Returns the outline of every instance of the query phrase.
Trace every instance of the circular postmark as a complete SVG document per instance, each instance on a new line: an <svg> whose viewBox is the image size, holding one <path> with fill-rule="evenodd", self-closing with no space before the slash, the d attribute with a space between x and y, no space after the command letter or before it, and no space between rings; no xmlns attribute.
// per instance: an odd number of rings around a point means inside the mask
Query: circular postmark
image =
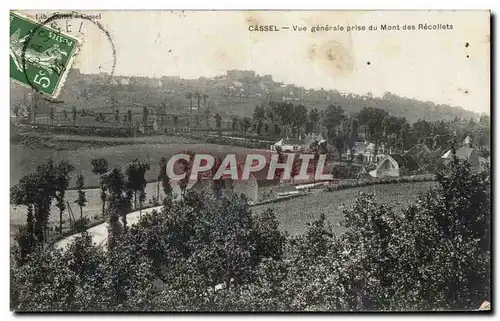
<svg viewBox="0 0 500 321"><path fill-rule="evenodd" d="M52 103L62 103L65 101L55 98L47 97L46 93L39 89L39 87L44 85L37 82L38 86L32 81L28 75L27 63L34 63L34 59L27 54L33 45L32 42L35 37L46 36L42 29L51 23L58 20L69 19L80 19L89 21L99 29L106 37L111 47L112 55L112 65L110 73L107 79L106 83L110 83L114 76L116 64L116 49L111 35L100 22L90 16L76 12L72 12L68 13L54 13L46 19L35 24L35 26L27 36L23 44L21 55L21 65L22 71L26 78L28 85L36 92L41 94L42 98ZM50 72L54 72L62 78L61 81L64 81L65 74L70 70L66 69L72 66L69 64L63 64L56 58L52 64ZM45 50L44 54L50 50L58 51L59 46L58 44L54 44L49 50ZM61 34L60 30L55 30L55 38ZM67 59L73 59L77 52L76 50L72 55L74 57L67 57ZM61 37L59 39L60 42L68 41ZM39 61L39 57L36 58L35 62ZM43 75L43 71L39 73ZM105 86L101 89L104 90Z"/></svg>

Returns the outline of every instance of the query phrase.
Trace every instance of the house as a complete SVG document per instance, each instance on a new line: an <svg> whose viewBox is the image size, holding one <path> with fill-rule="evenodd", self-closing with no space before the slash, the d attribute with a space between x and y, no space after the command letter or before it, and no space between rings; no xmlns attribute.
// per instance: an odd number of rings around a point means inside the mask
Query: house
<svg viewBox="0 0 500 321"><path fill-rule="evenodd" d="M232 187L232 192L235 194L244 194L248 199L250 203L258 202L259 198L259 185L254 175L251 173L248 180L237 180L233 182Z"/></svg>
<svg viewBox="0 0 500 321"><path fill-rule="evenodd" d="M403 175L403 171L406 172L413 172L419 170L421 166L412 154L405 153L404 155L394 154L385 156L378 164L375 170L369 172L370 176L379 178L382 177L399 177Z"/></svg>
<svg viewBox="0 0 500 321"><path fill-rule="evenodd" d="M346 159L350 158L352 154L355 160L358 159L361 154L363 158L363 162L370 162L379 161L385 157L385 146L382 144L380 144L376 156L375 153L375 144L366 141L364 142L355 142L353 148L348 150L344 155Z"/></svg>
<svg viewBox="0 0 500 321"><path fill-rule="evenodd" d="M232 192L235 194L244 194L248 199L250 204L254 204L266 200L276 198L296 190L292 184L282 182L278 179L267 180L267 178L258 179L259 173L255 174L257 175L251 174L248 180L241 180L233 181L232 188Z"/></svg>
<svg viewBox="0 0 500 321"><path fill-rule="evenodd" d="M308 146L306 145L305 140L296 138L284 138L269 147L272 151L276 151L279 149L284 152L301 152L305 150Z"/></svg>
<svg viewBox="0 0 500 321"><path fill-rule="evenodd" d="M468 136L464 139L463 144L463 146L470 147L472 147L472 138L469 136Z"/></svg>
<svg viewBox="0 0 500 321"><path fill-rule="evenodd" d="M471 169L475 171L480 169L480 158L478 153L476 149L472 147L472 140L470 136L467 136L464 140L461 148L456 151L456 155L460 162L467 161L471 165ZM446 165L450 164L453 158L452 151L448 150L442 157L443 163Z"/></svg>
<svg viewBox="0 0 500 321"><path fill-rule="evenodd" d="M320 134L310 133L306 135L304 139L304 142L307 147L311 146L312 143L318 143L325 141L322 135Z"/></svg>
<svg viewBox="0 0 500 321"><path fill-rule="evenodd" d="M480 168L479 156L477 150L473 148L465 146L462 147L456 151L456 155L460 162L466 161L471 165L471 169L476 170ZM452 152L453 151L449 150L440 158L442 158L445 165L446 165L450 164L453 158Z"/></svg>
<svg viewBox="0 0 500 321"><path fill-rule="evenodd" d="M399 177L400 173L400 168L401 158L399 164L397 160L393 156L387 155L379 162L376 169L369 172L370 176L375 177Z"/></svg>
<svg viewBox="0 0 500 321"><path fill-rule="evenodd" d="M225 193L234 194L244 194L247 198L250 204L254 204L261 201L279 196L277 192L281 192L285 185L278 177L268 180L267 177L269 169L269 160L271 153L265 154L266 160L266 166L257 172L251 172L247 180L240 179L233 180L233 176L224 174L221 178L226 182L224 190ZM187 188L202 193L209 193L212 191L211 182L211 177L213 173L207 172L200 173L198 181L190 183ZM243 175L244 162L238 164L237 172L238 174L238 179Z"/></svg>
<svg viewBox="0 0 500 321"><path fill-rule="evenodd" d="M361 168L357 175L358 180L359 179L363 178L367 178L371 176L367 171L365 167L366 166L361 166Z"/></svg>
<svg viewBox="0 0 500 321"><path fill-rule="evenodd" d="M418 160L419 159L421 159L433 153L431 151L425 144L416 144L405 153L411 155Z"/></svg>
<svg viewBox="0 0 500 321"><path fill-rule="evenodd" d="M408 169L411 170L417 170L421 168L425 168L429 163L429 159L433 157L433 152L424 144L417 144L404 153L404 155L407 159L406 162L408 163L411 158L411 163Z"/></svg>

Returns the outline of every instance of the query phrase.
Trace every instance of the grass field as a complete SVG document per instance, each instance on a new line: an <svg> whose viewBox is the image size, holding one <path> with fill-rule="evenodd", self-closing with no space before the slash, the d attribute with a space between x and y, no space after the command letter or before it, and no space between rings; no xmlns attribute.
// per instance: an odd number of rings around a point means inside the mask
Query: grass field
<svg viewBox="0 0 500 321"><path fill-rule="evenodd" d="M252 150L245 148L199 143L187 137L175 136L138 137L132 138L92 137L70 135L32 135L36 140L26 146L26 140L21 143L10 143L10 186L15 185L21 177L35 170L36 166L42 164L48 158L52 158L56 161L67 160L75 166L76 170L73 174L70 184L70 189L74 188L77 174L82 172L85 182L88 204L83 210L83 216L93 218L102 212L98 186L99 182L98 177L91 172L91 158L102 157L106 159L111 167L116 165L123 166L137 158L151 163L151 169L146 175L146 179L151 182L146 187L147 200L151 199L156 193L156 181L158 174L158 164L161 157L168 158L177 153L187 150L197 153L206 153L223 156L228 153L236 153L240 159ZM10 214L11 235L17 231L17 227L25 224L26 216L26 207L10 205ZM80 216L79 207L73 202L76 198L76 190L69 190L65 195L76 218ZM49 221L49 226L59 226L59 211L53 204ZM66 210L63 215L63 229L69 228L69 214ZM160 187L160 194L163 194Z"/></svg>
<svg viewBox="0 0 500 321"><path fill-rule="evenodd" d="M118 165L122 166L132 162L135 158L151 163L151 170L145 175L148 181L156 180L158 173L158 164L162 156L168 159L173 155L188 150L197 153L206 153L223 156L228 153L235 153L239 155L245 155L251 150L245 148L202 143L195 143L186 139L180 143L181 137L172 137L168 140L161 140L160 138L134 141L121 138L100 139L108 143L115 140L124 144L95 148L87 146L88 140L78 144L79 148L68 150L59 150L55 148L45 148L15 144L11 144L10 151L10 186L15 185L21 177L31 172L48 158L52 158L56 161L67 160L75 166L76 170L70 183L70 188L74 187L77 173L82 173L85 179L85 185L93 187L98 186L98 177L91 172L91 159L99 157L105 158L111 167ZM71 140L65 139L64 143L52 142L56 145L62 145ZM71 142L76 143L76 139L72 138Z"/></svg>
<svg viewBox="0 0 500 321"><path fill-rule="evenodd" d="M343 203L346 205L353 204L359 192L374 192L378 202L392 205L400 209L415 201L420 193L425 191L437 183L433 182L419 182L417 183L408 183L376 185L349 189L331 192L320 192L282 202L259 206L253 208L253 213L259 213L268 208L272 208L275 212L281 230L286 231L293 235L303 232L308 222L319 217L323 212L334 228L334 232L341 233L343 228L337 225L343 217L342 211L339 207Z"/></svg>
<svg viewBox="0 0 500 321"><path fill-rule="evenodd" d="M10 149L10 156L11 166L10 170L11 186L16 184L21 177L33 171L36 167L50 157L57 161L66 160L75 165L76 171L70 183L70 189L74 187L76 174L80 173L84 174L87 191L88 204L84 209L84 216L93 217L101 213L101 205L98 189L92 187L98 187L98 177L91 172L91 158L102 157L108 160L110 166L118 165L123 166L137 158L151 163L151 170L145 175L148 181L156 180L158 173L158 163L161 157L167 158L184 150L188 150L198 153L206 153L223 156L228 153L236 153L240 160L252 150L246 148L199 143L185 137L170 137L166 136L127 138L114 138L90 137L67 135L37 135L52 145L41 147L37 143L27 146L12 142ZM411 183L380 185L329 192L316 193L306 196L278 203L254 207L253 212L258 213L265 209L270 207L274 209L280 224L280 228L294 234L302 232L306 228L306 223L324 213L335 227L343 216L339 207L341 203L349 204L353 202L360 191L369 192L375 192L378 200L383 203L390 203L400 208L416 200L419 192L427 190L434 182ZM24 225L26 217L26 210L24 206L11 206L10 213L11 227ZM76 217L79 218L79 209L74 202L76 198L76 191L69 190L65 199L71 203L71 208ZM59 217L58 210L54 206L51 210L50 225L58 225ZM156 194L156 183L149 183L146 190L148 200ZM68 215L65 211L64 218L68 229ZM340 227L336 227L336 231L341 231ZM95 146L103 146L96 148L88 145ZM17 229L11 229L11 233Z"/></svg>

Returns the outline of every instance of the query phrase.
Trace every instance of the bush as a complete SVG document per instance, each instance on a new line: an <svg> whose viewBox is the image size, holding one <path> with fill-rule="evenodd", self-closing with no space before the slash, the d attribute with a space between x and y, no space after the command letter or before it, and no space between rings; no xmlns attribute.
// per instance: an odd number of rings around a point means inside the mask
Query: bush
<svg viewBox="0 0 500 321"><path fill-rule="evenodd" d="M354 181L351 180L341 181L337 184L331 184L325 187L325 191L330 192L346 189L376 185L387 184L392 184L414 182L436 181L435 175L431 174L427 174L423 175L408 177L404 177L394 178L390 177L382 178L377 178L361 179Z"/></svg>
<svg viewBox="0 0 500 321"><path fill-rule="evenodd" d="M475 309L485 300L491 300L490 267L490 172L473 174L467 164L461 165L455 162L450 175L437 175L437 185L419 198L416 203L399 212L387 205L377 203L373 194L361 194L353 205L344 208L343 233L335 236L324 215L311 222L304 233L293 237L281 233L271 209L257 216L251 214L246 198L214 198L189 191L182 202L166 202L162 210L146 214L124 234L117 234L106 252L93 246L89 235L84 233L64 251L49 248L37 250L20 260L15 259L11 272L11 306L14 311L102 310L133 311L291 311L414 310Z"/></svg>
<svg viewBox="0 0 500 321"><path fill-rule="evenodd" d="M83 217L80 219L78 219L72 222L70 227L73 232L75 233L79 233L84 231L89 227L90 223L90 219L86 218L88 217Z"/></svg>
<svg viewBox="0 0 500 321"><path fill-rule="evenodd" d="M122 240L119 248L111 249L106 253L92 245L92 240L88 234L84 233L64 251L51 248L32 253L24 264L11 266L11 308L15 311L81 311L148 310L154 308L149 305L153 291L151 284L153 280L149 270L149 265L148 261L135 255L127 245L126 241Z"/></svg>
<svg viewBox="0 0 500 321"><path fill-rule="evenodd" d="M349 166L335 165L332 170L331 174L333 175L333 178L342 179L356 179L362 168L362 166L350 165Z"/></svg>

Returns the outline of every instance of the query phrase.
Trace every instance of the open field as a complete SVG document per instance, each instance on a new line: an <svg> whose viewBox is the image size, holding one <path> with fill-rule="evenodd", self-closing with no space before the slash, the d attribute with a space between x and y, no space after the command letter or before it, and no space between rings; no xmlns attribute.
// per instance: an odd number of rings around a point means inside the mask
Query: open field
<svg viewBox="0 0 500 321"><path fill-rule="evenodd" d="M275 203L268 205L257 206L252 209L253 213L259 213L268 208L273 208L279 222L280 229L288 232L293 235L303 232L308 222L319 217L321 213L324 213L333 226L335 232L341 233L343 228L337 225L343 217L342 211L339 207L343 203L346 205L353 204L359 192L374 192L378 202L392 205L399 209L403 208L416 200L419 193L426 191L432 186L436 184L435 182L420 182L416 183L389 184L368 186L330 192L320 192L282 202Z"/></svg>
<svg viewBox="0 0 500 321"><path fill-rule="evenodd" d="M126 138L102 137L92 137L72 135L37 135L45 142L49 142L49 146L41 145L37 142L28 146L17 143L11 143L11 155L10 186L16 184L20 178L34 170L36 166L42 163L51 156L55 161L66 160L75 165L76 170L70 183L70 189L74 188L76 174L80 173L84 174L88 203L84 210L83 215L93 219L101 214L101 202L99 196L98 183L98 177L91 172L91 158L102 157L108 160L110 167L117 165L123 166L137 158L151 163L151 169L146 175L146 179L151 182L146 187L147 200L151 199L156 193L156 180L158 173L158 163L161 157L168 158L177 153L188 150L198 153L208 153L222 156L228 153L236 153L240 159L253 150L247 148L200 143L184 136L161 136ZM339 207L342 202L349 204L353 202L360 191L375 192L379 201L383 203L391 203L401 207L415 200L419 192L426 190L435 182L422 182L371 186L331 192L316 193L303 197L269 205L256 206L253 211L257 213L268 207L274 208L282 229L294 235L304 230L306 223L317 217L323 212L333 224L337 225L343 215ZM26 217L26 210L24 206L11 206L10 215L11 227L24 225ZM76 190L68 190L66 200L70 202L72 211L78 219L79 209L74 202L76 198ZM53 206L49 220L50 225L58 225L59 221L58 209ZM69 218L67 211L64 213L65 229L69 228ZM335 227L340 232L341 228Z"/></svg>
<svg viewBox="0 0 500 321"><path fill-rule="evenodd" d="M52 158L56 161L67 160L75 166L76 170L70 183L70 188L74 188L77 173L82 173L85 178L85 185L89 187L94 187L98 186L98 177L91 172L91 159L99 157L105 158L111 167L118 165L122 166L131 162L136 158L140 160L149 162L151 165L151 169L146 175L146 180L151 181L156 180L158 173L158 167L157 165L162 157L169 159L172 155L188 150L197 153L208 153L223 156L228 153L235 153L238 155L245 155L252 150L241 147L224 146L212 144L184 142L185 143L152 141L147 143L139 142L125 145L109 146L95 148L83 147L72 150L60 150L15 144L11 144L10 150L11 156L10 181L10 186L15 185L22 176L31 172L48 158Z"/></svg>
<svg viewBox="0 0 500 321"><path fill-rule="evenodd" d="M236 153L240 159L252 150L246 148L200 143L190 138L181 136L155 136L130 138L108 137L94 137L71 135L48 135L37 135L39 140L34 142L28 146L24 145L26 136L23 140L23 144L11 143L10 148L10 186L15 185L21 177L35 170L36 166L45 162L47 158L52 158L56 161L66 160L73 164L76 168L70 183L69 189L66 193L66 198L76 218L80 216L79 208L74 202L77 196L75 188L76 175L81 172L85 178L86 194L88 204L83 210L83 216L93 219L101 214L102 210L98 186L98 177L91 172L91 158L102 157L106 159L111 167L116 165L123 166L137 158L151 163L151 170L146 173L146 178L150 183L146 186L147 203L156 193L157 189L158 164L161 157L168 158L177 153L187 150L197 153L208 153L222 156L228 153ZM17 227L25 224L26 216L26 206L10 206L10 214L11 235L17 231ZM59 213L54 202L49 219L49 226L59 226ZM69 214L67 210L63 214L63 230L69 229ZM160 197L164 196L160 187Z"/></svg>
<svg viewBox="0 0 500 321"><path fill-rule="evenodd" d="M321 213L325 213L328 219L333 225L335 232L342 233L342 229L338 224L343 217L342 213L339 207L342 203L348 205L354 202L359 192L375 192L378 202L392 205L400 209L415 201L420 193L425 191L437 183L433 182L419 182L417 183L387 184L355 188L330 192L319 191L309 195L271 204L256 206L252 208L252 212L258 214L268 208L274 209L278 220L280 229L293 235L303 232L308 222L318 217ZM93 220L101 217L102 205L99 196L99 189L89 189L85 191L89 203L83 209L83 216ZM26 216L26 206L10 206L10 215L11 237L16 233L17 228L25 224ZM76 219L80 217L79 207L74 202L77 196L75 189L66 192L66 198ZM50 226L59 226L59 213L54 202L48 222ZM147 202L156 194L156 182L148 184L146 188ZM69 229L69 214L67 210L63 214L63 231ZM160 186L160 198L165 196ZM179 193L178 189L173 191Z"/></svg>
<svg viewBox="0 0 500 321"><path fill-rule="evenodd" d="M72 150L84 148L95 148L120 145L147 144L163 144L182 143L187 144L200 142L197 140L183 135L169 136L165 135L151 136L123 137L109 137L86 135L57 134L38 132L23 132L16 135L12 138L11 145L21 145L27 147L58 150Z"/></svg>

